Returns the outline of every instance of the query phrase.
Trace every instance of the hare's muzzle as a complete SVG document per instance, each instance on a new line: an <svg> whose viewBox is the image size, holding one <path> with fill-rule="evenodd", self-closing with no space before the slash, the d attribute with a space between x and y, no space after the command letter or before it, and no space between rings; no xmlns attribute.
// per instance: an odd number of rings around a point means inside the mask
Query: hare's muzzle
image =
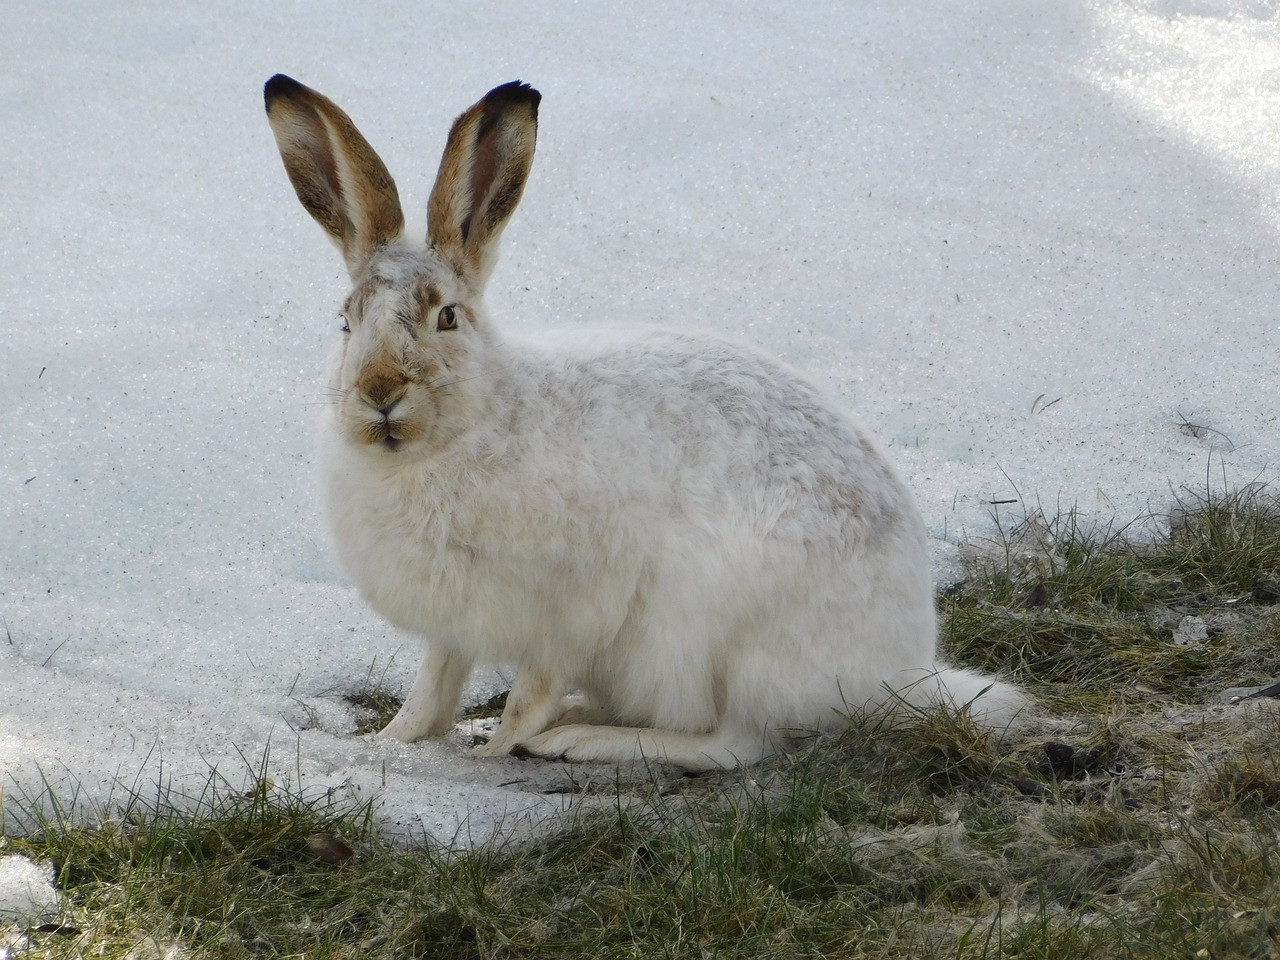
<svg viewBox="0 0 1280 960"><path fill-rule="evenodd" d="M405 398L410 385L404 378L374 374L360 378L355 385L355 394L358 399L360 427L356 435L361 442L382 445L394 451L413 432L406 422L409 404Z"/></svg>
<svg viewBox="0 0 1280 960"><path fill-rule="evenodd" d="M357 383L356 388L365 402L376 411L387 416L404 396L408 387L407 381L402 378L376 374L368 377L361 377Z"/></svg>

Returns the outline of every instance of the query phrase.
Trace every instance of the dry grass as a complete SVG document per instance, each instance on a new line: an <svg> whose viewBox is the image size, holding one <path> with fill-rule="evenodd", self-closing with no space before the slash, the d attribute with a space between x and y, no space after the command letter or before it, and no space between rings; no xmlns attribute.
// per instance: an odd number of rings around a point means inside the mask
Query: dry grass
<svg viewBox="0 0 1280 960"><path fill-rule="evenodd" d="M1088 706L1097 711L1117 696L1132 704L1204 703L1228 687L1261 685L1280 675L1280 647L1275 641L1280 620L1280 502L1264 488L1252 487L1231 495L1183 496L1169 516L1121 527L1085 527L1073 511L1053 517L1028 515L1002 540L1000 552L977 555L968 578L943 594L943 643L956 657L988 669L1003 669L1023 681L1042 686L1045 698L1069 711ZM1203 628L1204 638L1190 642L1179 630L1187 619Z"/></svg>

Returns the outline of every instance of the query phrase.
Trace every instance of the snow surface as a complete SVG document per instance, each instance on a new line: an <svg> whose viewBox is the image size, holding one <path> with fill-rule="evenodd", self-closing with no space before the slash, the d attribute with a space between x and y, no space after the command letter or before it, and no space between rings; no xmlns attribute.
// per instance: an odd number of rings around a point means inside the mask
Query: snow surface
<svg viewBox="0 0 1280 960"><path fill-rule="evenodd" d="M53 883L53 869L49 863L38 864L22 856L10 855L0 857L0 922L19 921L29 922L38 921L57 915L61 908L61 898Z"/></svg>
<svg viewBox="0 0 1280 960"><path fill-rule="evenodd" d="M340 697L372 676L406 688L417 648L366 610L327 551L309 468L312 424L346 279L338 256L292 195L262 111L261 82L279 70L327 93L347 109L388 163L418 224L450 118L495 84L519 77L543 90L539 154L489 295L489 307L516 336L611 318L712 330L754 341L811 373L887 444L914 487L934 535L938 574L950 571L960 541L990 536L995 499L1066 506L1124 518L1167 506L1178 487L1275 480L1279 465L1280 17L1276 0L1003 0L942 4L926 0L790 5L719 2L622 5L383 2L377 4L6 0L0 15L0 334L0 779L12 798L48 794L102 810L157 781L197 794L212 777L239 786L260 769L282 784L378 799L388 827L439 839L486 837L500 819L559 807L540 791L565 774L554 765L470 760L461 735L412 747L351 736L352 715Z"/></svg>

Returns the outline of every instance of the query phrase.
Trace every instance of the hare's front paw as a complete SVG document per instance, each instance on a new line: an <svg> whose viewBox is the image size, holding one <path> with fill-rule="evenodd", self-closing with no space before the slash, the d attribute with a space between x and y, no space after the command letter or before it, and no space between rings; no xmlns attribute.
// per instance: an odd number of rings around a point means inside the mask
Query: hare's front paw
<svg viewBox="0 0 1280 960"><path fill-rule="evenodd" d="M548 728L570 725L608 725L612 718L607 711L592 705L584 696L577 694L565 695L561 700L558 715L548 724Z"/></svg>
<svg viewBox="0 0 1280 960"><path fill-rule="evenodd" d="M452 727L451 717L444 720L418 710L403 708L387 725L377 732L376 737L393 739L406 743L411 743L422 739L441 736Z"/></svg>

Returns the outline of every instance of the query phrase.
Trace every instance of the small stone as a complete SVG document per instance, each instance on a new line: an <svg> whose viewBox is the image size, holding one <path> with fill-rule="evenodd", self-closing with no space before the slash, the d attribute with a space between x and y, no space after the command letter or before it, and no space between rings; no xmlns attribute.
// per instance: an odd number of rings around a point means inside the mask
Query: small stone
<svg viewBox="0 0 1280 960"><path fill-rule="evenodd" d="M318 860L336 866L340 865L352 859L355 855L354 849L344 841L330 833L318 833L313 835L308 839L307 848L309 853Z"/></svg>

